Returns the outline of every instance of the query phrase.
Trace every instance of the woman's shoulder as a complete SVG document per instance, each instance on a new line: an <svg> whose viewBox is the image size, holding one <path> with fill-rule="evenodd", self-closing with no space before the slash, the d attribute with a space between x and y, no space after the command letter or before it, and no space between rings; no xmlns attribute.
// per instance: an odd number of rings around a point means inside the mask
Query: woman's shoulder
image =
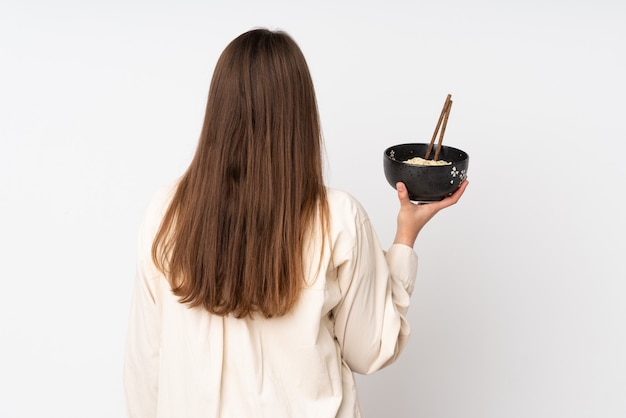
<svg viewBox="0 0 626 418"><path fill-rule="evenodd" d="M153 193L149 204L149 208L156 211L162 210L164 206L167 207L173 196L176 191L179 181L180 180L176 180L161 185L155 189Z"/></svg>
<svg viewBox="0 0 626 418"><path fill-rule="evenodd" d="M148 230L153 235L160 224L163 217L168 208L171 201L176 191L179 180L176 180L159 186L153 191L144 214L143 223L143 228L141 229Z"/></svg>
<svg viewBox="0 0 626 418"><path fill-rule="evenodd" d="M368 215L362 204L353 195L346 191L329 187L326 187L329 209L332 218L336 220L341 219L346 220L357 221L358 224L368 219Z"/></svg>
<svg viewBox="0 0 626 418"><path fill-rule="evenodd" d="M363 207L361 203L350 193L344 190L334 188L330 187L326 187L326 191L329 204L345 207L348 207L358 209L362 209Z"/></svg>

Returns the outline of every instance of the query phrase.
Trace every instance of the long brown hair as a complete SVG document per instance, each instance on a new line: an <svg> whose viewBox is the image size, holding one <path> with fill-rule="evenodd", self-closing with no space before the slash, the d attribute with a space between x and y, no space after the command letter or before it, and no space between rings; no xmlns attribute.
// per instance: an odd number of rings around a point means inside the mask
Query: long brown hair
<svg viewBox="0 0 626 418"><path fill-rule="evenodd" d="M284 315L295 305L304 283L305 262L302 255L315 225L320 225L322 238L327 230L329 216L322 171L322 144L319 119L313 83L304 56L295 42L284 32L255 29L240 35L227 46L218 60L211 83L202 132L194 158L179 183L153 243L152 257L157 267L165 274L181 303L203 307L213 314L242 317L258 312L267 317Z"/></svg>

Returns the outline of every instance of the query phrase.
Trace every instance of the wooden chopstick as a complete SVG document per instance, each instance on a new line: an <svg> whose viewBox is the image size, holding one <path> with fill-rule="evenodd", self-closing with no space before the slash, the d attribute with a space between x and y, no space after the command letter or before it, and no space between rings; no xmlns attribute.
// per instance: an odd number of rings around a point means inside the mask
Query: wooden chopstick
<svg viewBox="0 0 626 418"><path fill-rule="evenodd" d="M451 94L448 94L445 101L438 121L436 127L425 155L425 159L428 159L432 151L433 146L443 120L445 115L447 114L448 107L451 100ZM440 144L442 139L442 136L440 136ZM446 119L447 121L447 116Z"/></svg>
<svg viewBox="0 0 626 418"><path fill-rule="evenodd" d="M443 123L440 134L437 148L433 159L436 161L438 160L440 151L441 150L442 142L446 127L448 119L452 105L452 100L450 100L447 107Z"/></svg>

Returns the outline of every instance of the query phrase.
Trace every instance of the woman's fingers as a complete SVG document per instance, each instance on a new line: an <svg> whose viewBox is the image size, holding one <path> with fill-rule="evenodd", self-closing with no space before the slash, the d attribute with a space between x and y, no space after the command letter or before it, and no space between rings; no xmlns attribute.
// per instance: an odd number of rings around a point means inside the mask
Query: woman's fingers
<svg viewBox="0 0 626 418"><path fill-rule="evenodd" d="M465 190L469 183L468 180L464 180L460 185L458 189L450 196L440 201L436 202L430 203L432 209L436 209L437 212L442 209L453 205L457 203L465 191ZM397 192L401 207L408 205L414 205L410 200L408 196L408 191L404 183L398 182L396 185Z"/></svg>
<svg viewBox="0 0 626 418"><path fill-rule="evenodd" d="M458 189L450 196L436 203L438 210L451 206L457 203L465 191L465 190L469 183L468 180L464 180L460 185Z"/></svg>
<svg viewBox="0 0 626 418"><path fill-rule="evenodd" d="M396 188L401 207L403 206L410 205L412 204L408 196L408 191L406 187L403 182L399 182L397 183L396 184Z"/></svg>

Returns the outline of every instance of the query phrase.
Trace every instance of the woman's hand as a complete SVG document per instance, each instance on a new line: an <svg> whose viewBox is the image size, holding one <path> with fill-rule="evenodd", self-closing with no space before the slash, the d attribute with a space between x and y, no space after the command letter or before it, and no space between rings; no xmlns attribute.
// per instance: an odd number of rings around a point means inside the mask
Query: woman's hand
<svg viewBox="0 0 626 418"><path fill-rule="evenodd" d="M467 179L461 183L459 188L450 196L440 201L424 204L425 203L417 204L410 201L406 187L403 182L398 182L396 186L400 207L397 219L397 230L394 244L404 244L413 247L416 239L419 233L426 223L436 215L440 210L450 206L456 204L464 192L468 184Z"/></svg>

